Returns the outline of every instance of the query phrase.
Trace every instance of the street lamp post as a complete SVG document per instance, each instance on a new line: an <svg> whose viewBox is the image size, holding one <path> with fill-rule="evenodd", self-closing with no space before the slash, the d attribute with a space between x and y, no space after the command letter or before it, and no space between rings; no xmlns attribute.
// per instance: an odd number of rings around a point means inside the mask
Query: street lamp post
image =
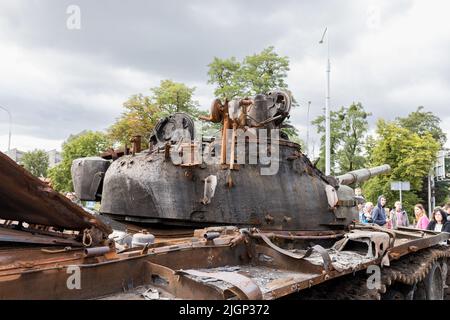
<svg viewBox="0 0 450 320"><path fill-rule="evenodd" d="M327 33L327 27L326 27L323 34L319 44L323 44L324 39L326 34L327 36L327 66L326 70L327 76L326 97L325 106L325 174L329 176L331 172L330 167L330 144L331 146L330 139L330 111L329 107L330 95L330 75L331 69L330 58L329 41L329 37Z"/></svg>
<svg viewBox="0 0 450 320"><path fill-rule="evenodd" d="M7 112L9 117L9 131L8 148L8 153L10 153L11 149L11 133L12 121L12 117L10 112L7 108L3 107L0 104L0 109L1 109Z"/></svg>
<svg viewBox="0 0 450 320"><path fill-rule="evenodd" d="M307 129L306 146L306 151L309 158L311 156L309 152L309 118L311 102L312 101L308 101L307 118Z"/></svg>

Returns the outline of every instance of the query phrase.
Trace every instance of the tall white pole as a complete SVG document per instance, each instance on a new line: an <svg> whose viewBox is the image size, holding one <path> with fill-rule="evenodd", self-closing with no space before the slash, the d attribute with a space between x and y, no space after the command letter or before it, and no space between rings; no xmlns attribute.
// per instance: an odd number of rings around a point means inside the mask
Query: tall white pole
<svg viewBox="0 0 450 320"><path fill-rule="evenodd" d="M7 112L9 117L9 131L8 148L8 153L10 153L11 147L11 133L12 121L12 117L10 111L4 107L0 106L0 110L1 109Z"/></svg>
<svg viewBox="0 0 450 320"><path fill-rule="evenodd" d="M310 157L309 148L309 117L310 111L311 101L308 101L307 119L307 129L306 146L306 152L308 156L309 157Z"/></svg>
<svg viewBox="0 0 450 320"><path fill-rule="evenodd" d="M325 175L331 175L330 154L331 143L330 132L330 111L329 107L330 97L330 79L331 67L330 58L329 39L329 35L327 35L328 28L326 27L323 34L321 41L318 43L322 44L324 39L325 35L327 36L327 65L326 69L327 77L326 96L325 107Z"/></svg>
<svg viewBox="0 0 450 320"><path fill-rule="evenodd" d="M326 176L331 174L331 164L330 166L331 156L330 151L331 147L330 126L330 104L329 106L330 98L330 74L331 70L329 54L329 50L328 48L327 70L327 80L326 103L325 107L326 127L326 141L325 146L326 152L325 157L326 157L325 161L326 165L325 172ZM329 38L327 35L327 43Z"/></svg>

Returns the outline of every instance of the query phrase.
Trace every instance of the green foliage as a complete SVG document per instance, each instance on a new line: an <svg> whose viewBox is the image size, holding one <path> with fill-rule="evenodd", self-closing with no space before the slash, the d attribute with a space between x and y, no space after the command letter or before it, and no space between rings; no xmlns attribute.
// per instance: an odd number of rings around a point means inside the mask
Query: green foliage
<svg viewBox="0 0 450 320"><path fill-rule="evenodd" d="M216 86L214 93L218 98L231 100L236 97L252 96L261 93L266 93L275 89L287 89L287 85L285 81L289 67L289 61L288 57L282 57L275 52L272 46L265 49L260 53L245 57L241 63L234 57L227 59L222 59L215 57L213 61L208 65L209 69L208 74L209 78L208 83Z"/></svg>
<svg viewBox="0 0 450 320"><path fill-rule="evenodd" d="M174 82L170 80L163 80L158 87L150 88L151 96L146 96L139 94L133 95L123 105L125 110L113 125L108 130L108 135L114 142L118 142L122 145L130 145L130 141L133 136L138 135L142 136L142 148L148 148L148 139L159 119L175 112L184 112L196 118L202 113L198 108L198 103L191 99L196 88L188 88L185 84Z"/></svg>
<svg viewBox="0 0 450 320"><path fill-rule="evenodd" d="M247 91L247 95L254 95L260 93L265 93L275 89L286 89L287 85L285 82L289 68L289 59L286 57L282 57L274 52L274 47L271 46L263 50L261 53L252 55L245 58L242 66L241 77Z"/></svg>
<svg viewBox="0 0 450 320"><path fill-rule="evenodd" d="M109 137L115 142L117 142L123 145L130 145L130 140L133 136L140 135L143 137L142 142L144 148L148 146L148 139L151 131L163 113L161 109L151 102L150 97L147 97L141 94L137 94L130 97L123 105L125 109L121 116L113 125L109 127L108 132Z"/></svg>
<svg viewBox="0 0 450 320"><path fill-rule="evenodd" d="M400 117L396 118L398 125L415 133L422 137L426 134L430 134L440 145L441 149L447 140L446 135L439 126L441 121L440 118L435 115L431 112L425 112L423 106L419 106L416 111L412 112L406 117L402 118ZM437 182L435 187L435 199L437 204L445 201L449 191L449 183L445 182ZM421 198L426 207L428 207L428 180L425 175L422 179L422 187L418 192L419 197Z"/></svg>
<svg viewBox="0 0 450 320"><path fill-rule="evenodd" d="M343 173L364 167L366 158L363 153L363 149L365 144L365 135L368 129L367 117L372 114L365 111L361 103L354 103L348 107L341 107L339 110L330 112L330 153L331 173L334 174L337 172ZM320 159L317 166L323 171L325 167L325 116L321 115L311 122L317 127L317 132L323 134L321 138L321 144Z"/></svg>
<svg viewBox="0 0 450 320"><path fill-rule="evenodd" d="M288 57L279 56L274 50L274 47L270 46L259 53L245 57L241 63L234 57L227 59L222 59L215 57L209 65L208 75L209 77L208 83L215 85L214 95L223 100L229 100L239 97L246 97L267 93L276 89L283 89L291 95L293 107L297 106L297 102L289 90L285 81L289 67L289 61ZM287 135L289 139L298 143L303 143L298 134L298 130L293 127L288 128L283 128L281 131Z"/></svg>
<svg viewBox="0 0 450 320"><path fill-rule="evenodd" d="M73 187L71 175L71 171L72 161L78 158L91 156L95 156L111 147L111 142L107 135L101 132L86 131L77 135L73 135L69 137L62 147L62 160L60 164L49 170L49 176L51 179L53 188L58 191L63 192L73 191Z"/></svg>
<svg viewBox="0 0 450 320"><path fill-rule="evenodd" d="M161 110L163 114L168 115L177 112L184 112L195 117L199 114L198 103L192 100L192 97L196 87L191 88L182 83L174 82L170 80L162 80L160 86L150 89L153 94L150 98L152 104Z"/></svg>
<svg viewBox="0 0 450 320"><path fill-rule="evenodd" d="M46 177L49 164L49 159L47 153L43 150L37 150L26 152L23 156L21 160L25 168L32 174L37 177Z"/></svg>
<svg viewBox="0 0 450 320"><path fill-rule="evenodd" d="M390 174L375 177L366 182L363 186L363 190L366 197L374 202L380 194L386 195L388 199L388 206L392 207L395 201L398 200L398 192L389 190L391 181L410 181L412 191L403 193L404 197L403 202L404 207L410 211L416 203L424 201L417 194L421 190L423 177L427 176L436 158L436 154L440 147L438 142L429 133L425 133L421 136L405 128L399 127L398 123L379 120L377 124L377 136L369 161L369 166L376 166L384 164L389 164L392 169Z"/></svg>
<svg viewBox="0 0 450 320"><path fill-rule="evenodd" d="M228 59L220 59L215 57L212 62L208 65L209 69L208 74L209 78L208 83L211 84L215 84L216 88L214 92L215 96L223 99L228 98L229 101L235 97L244 96L244 86L241 79L241 63L237 61L235 57Z"/></svg>
<svg viewBox="0 0 450 320"><path fill-rule="evenodd" d="M373 136L369 135L368 135L364 144L364 148L366 152L366 158L369 159L370 159L372 154L372 150L375 148L376 144L377 143L375 138Z"/></svg>
<svg viewBox="0 0 450 320"><path fill-rule="evenodd" d="M427 112L421 111L425 108L423 106L419 106L415 112L410 113L407 117L403 118L399 117L396 119L400 126L418 134L420 137L429 132L435 140L439 142L441 147L444 145L447 139L446 134L442 130L439 125L441 121L440 118L435 115L431 112Z"/></svg>
<svg viewBox="0 0 450 320"><path fill-rule="evenodd" d="M337 151L338 164L341 172L346 172L361 168L365 165L365 158L362 153L364 144L364 135L367 133L368 127L367 117L371 115L371 113L365 112L361 103L353 104L345 110L344 108L344 114L341 138L342 140L342 147Z"/></svg>

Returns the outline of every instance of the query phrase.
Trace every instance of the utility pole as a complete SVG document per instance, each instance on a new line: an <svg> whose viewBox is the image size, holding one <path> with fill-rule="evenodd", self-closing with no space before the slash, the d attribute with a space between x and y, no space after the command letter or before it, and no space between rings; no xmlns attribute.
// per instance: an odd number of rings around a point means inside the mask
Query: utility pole
<svg viewBox="0 0 450 320"><path fill-rule="evenodd" d="M311 101L308 101L307 118L307 129L306 146L306 151L308 156L310 156L309 149L309 126L310 122L309 118L310 112Z"/></svg>
<svg viewBox="0 0 450 320"><path fill-rule="evenodd" d="M435 207L435 197L434 190L435 186L434 175L433 171L431 171L428 176L428 209L429 218L432 219L432 212Z"/></svg>
<svg viewBox="0 0 450 320"><path fill-rule="evenodd" d="M330 111L329 107L330 95L330 78L331 68L330 59L329 40L329 36L327 36L327 64L326 68L327 78L326 94L325 109L325 175L330 175L331 171L330 158L330 149L331 145L330 132ZM326 27L323 34L319 44L323 44L323 41L328 29Z"/></svg>

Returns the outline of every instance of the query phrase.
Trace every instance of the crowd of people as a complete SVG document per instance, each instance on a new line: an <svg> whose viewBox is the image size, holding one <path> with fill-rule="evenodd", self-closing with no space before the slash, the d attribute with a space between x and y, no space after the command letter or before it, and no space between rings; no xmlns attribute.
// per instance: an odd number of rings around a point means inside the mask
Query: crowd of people
<svg viewBox="0 0 450 320"><path fill-rule="evenodd" d="M372 223L384 227L391 229L396 229L399 227L413 227L419 229L450 233L450 203L448 203L443 207L437 207L433 209L431 222L429 219L426 210L422 204L416 204L414 207L414 218L411 223L406 211L404 210L400 201L396 201L392 210L386 207L387 200L385 196L381 195L378 198L375 206L373 202L367 201L367 203L361 193L361 189L357 188L355 192L356 197L361 200L358 202L359 218L359 222L366 224Z"/></svg>

